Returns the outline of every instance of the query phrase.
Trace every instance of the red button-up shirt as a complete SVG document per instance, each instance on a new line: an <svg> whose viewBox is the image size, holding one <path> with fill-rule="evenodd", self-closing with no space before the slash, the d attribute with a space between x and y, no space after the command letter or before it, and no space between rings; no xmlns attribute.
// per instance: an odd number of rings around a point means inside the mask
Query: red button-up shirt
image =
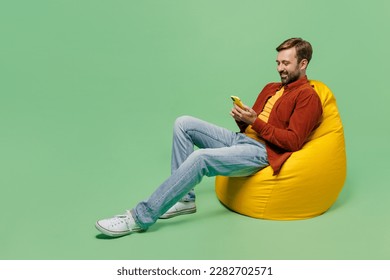
<svg viewBox="0 0 390 280"><path fill-rule="evenodd" d="M252 125L252 129L265 141L268 155L268 160L274 171L274 175L278 174L283 164L290 156L295 151L300 150L313 130L319 125L322 114L322 105L317 93L311 86L306 76L294 82L286 85L285 85L283 94L276 102L269 116L268 122L265 122L258 118ZM283 85L280 83L271 83L266 85L259 95L253 107L257 114L260 114L269 98L275 94ZM241 122L237 122L241 132L243 133L248 125Z"/></svg>

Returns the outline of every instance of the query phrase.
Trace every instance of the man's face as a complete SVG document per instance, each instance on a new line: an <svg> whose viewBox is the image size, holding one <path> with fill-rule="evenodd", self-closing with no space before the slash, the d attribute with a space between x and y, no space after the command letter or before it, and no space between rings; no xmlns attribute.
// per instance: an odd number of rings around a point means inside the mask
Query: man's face
<svg viewBox="0 0 390 280"><path fill-rule="evenodd" d="M278 53L276 61L277 63L277 71L279 72L281 79L282 84L285 85L293 82L301 78L302 74L300 66L302 65L298 64L296 53L296 50L293 46L293 48L282 50Z"/></svg>

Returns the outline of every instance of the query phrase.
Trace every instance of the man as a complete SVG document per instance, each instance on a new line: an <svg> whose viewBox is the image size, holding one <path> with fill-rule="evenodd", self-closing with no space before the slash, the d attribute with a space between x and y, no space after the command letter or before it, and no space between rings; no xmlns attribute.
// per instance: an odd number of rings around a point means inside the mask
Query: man
<svg viewBox="0 0 390 280"><path fill-rule="evenodd" d="M269 165L273 168L274 176L278 174L283 164L293 152L301 149L311 132L318 126L322 113L322 107L318 96L309 83L306 76L306 70L312 55L312 48L310 43L299 38L291 38L282 43L277 49L277 69L281 78L281 83L270 83L261 91L252 109L244 104L242 108L235 104L231 111L231 115L237 123L240 129L240 134L228 130L188 116L180 117L175 121L172 155L172 172L170 177L158 187L148 200L139 203L131 210L127 210L124 214L97 221L95 226L102 233L111 236L117 237L136 232L144 231L152 225L160 218L171 218L179 215L190 214L196 211L194 187L200 182L203 176L249 176ZM201 148L194 151L194 146Z"/></svg>

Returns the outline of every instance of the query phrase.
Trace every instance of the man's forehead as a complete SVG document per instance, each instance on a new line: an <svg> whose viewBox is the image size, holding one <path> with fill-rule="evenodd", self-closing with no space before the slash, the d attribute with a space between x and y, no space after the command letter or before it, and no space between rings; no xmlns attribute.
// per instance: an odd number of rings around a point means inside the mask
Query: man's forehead
<svg viewBox="0 0 390 280"><path fill-rule="evenodd" d="M295 48L289 48L291 49L287 49L279 51L277 55L277 61L291 61L297 58L296 53L296 52Z"/></svg>

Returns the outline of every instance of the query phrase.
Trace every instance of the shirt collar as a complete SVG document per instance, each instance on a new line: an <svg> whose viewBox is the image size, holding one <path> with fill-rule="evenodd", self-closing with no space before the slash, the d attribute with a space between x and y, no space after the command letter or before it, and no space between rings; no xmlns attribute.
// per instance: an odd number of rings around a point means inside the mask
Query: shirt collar
<svg viewBox="0 0 390 280"><path fill-rule="evenodd" d="M284 84L280 83L279 90L283 87L284 87L285 91L288 90L292 90L297 88L309 82L306 75L295 81L293 82L283 86L283 85Z"/></svg>

